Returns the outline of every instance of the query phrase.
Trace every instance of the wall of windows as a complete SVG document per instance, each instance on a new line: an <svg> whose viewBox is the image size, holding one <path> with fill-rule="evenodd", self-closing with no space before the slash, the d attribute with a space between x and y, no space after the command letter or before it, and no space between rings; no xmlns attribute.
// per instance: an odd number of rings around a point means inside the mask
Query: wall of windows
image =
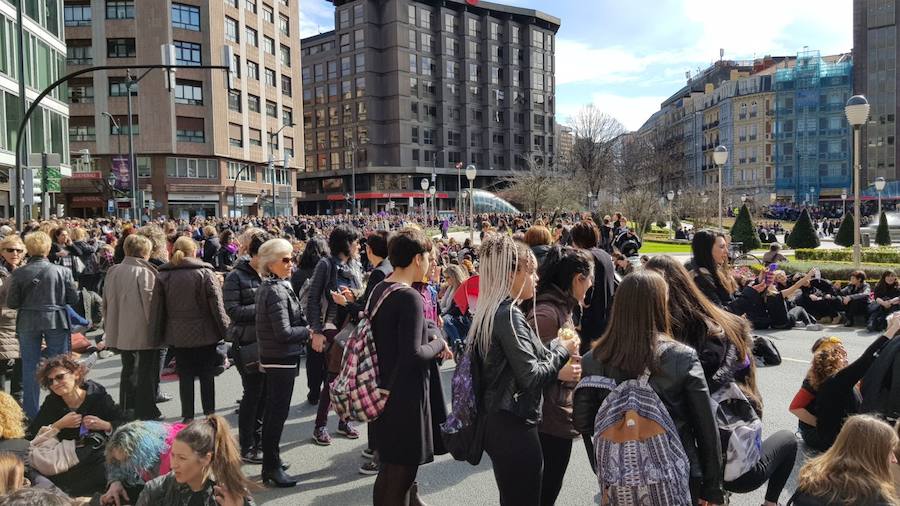
<svg viewBox="0 0 900 506"><path fill-rule="evenodd" d="M167 177L184 178L219 179L219 174L218 161L213 159L179 158L181 157L169 157L166 159L167 173Z"/></svg>
<svg viewBox="0 0 900 506"><path fill-rule="evenodd" d="M190 5L176 3L172 3L171 9L172 11L172 27L194 31L200 31L200 11L198 7Z"/></svg>

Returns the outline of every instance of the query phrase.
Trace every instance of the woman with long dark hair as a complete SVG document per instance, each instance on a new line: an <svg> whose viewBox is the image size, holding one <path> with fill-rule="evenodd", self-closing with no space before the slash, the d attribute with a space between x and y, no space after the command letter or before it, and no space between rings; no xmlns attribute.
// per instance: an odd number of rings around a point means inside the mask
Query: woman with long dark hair
<svg viewBox="0 0 900 506"><path fill-rule="evenodd" d="M571 232L571 241L573 246L586 252L592 257L594 278L592 289L588 291L583 306L579 305L575 309L581 342L580 347L580 354L585 354L590 348L591 344L602 335L607 325L615 291L615 268L612 257L605 251L599 248L600 240L600 232L594 222L589 220L585 220L573 225Z"/></svg>
<svg viewBox="0 0 900 506"><path fill-rule="evenodd" d="M709 230L699 230L692 240L693 269L692 273L696 284L703 294L718 306L729 309L734 305L739 287L733 276L726 270L729 258L726 235Z"/></svg>
<svg viewBox="0 0 900 506"><path fill-rule="evenodd" d="M875 298L874 302L870 307L867 325L868 330L874 332L880 331L885 329L887 316L897 311L900 311L900 280L893 270L886 270L882 274L873 291Z"/></svg>
<svg viewBox="0 0 900 506"><path fill-rule="evenodd" d="M603 336L595 343L591 352L582 358L582 377L599 376L612 379L617 383L640 377L646 370L650 371L649 384L663 402L675 425L690 464L690 491L694 503L701 499L713 504L723 504L721 449L718 428L710 406L710 398L702 365L695 350L672 339L668 299L668 287L662 276L654 271L644 270L625 276L617 290L609 325ZM594 462L593 436L595 416L610 391L602 389L582 388L575 391L574 408L575 426L583 436L594 468L601 469L610 463Z"/></svg>
<svg viewBox="0 0 900 506"><path fill-rule="evenodd" d="M309 297L310 286L316 267L322 258L326 258L330 256L328 245L324 238L318 235L310 238L307 242L298 264L291 277L291 287L300 299L301 306L308 309L307 305ZM315 405L319 403L321 387L325 377L325 359L324 352L312 350L311 341L307 343L306 358L306 372L308 389L307 400L309 404Z"/></svg>
<svg viewBox="0 0 900 506"><path fill-rule="evenodd" d="M752 352L750 330L746 320L731 314L716 306L701 293L682 264L667 255L658 255L649 260L645 268L662 274L669 286L668 303L672 326L672 335L676 340L694 348L699 356L710 392L713 394L733 382L741 388L756 412L758 417L762 417L762 399L756 385L756 372ZM779 497L793 469L797 448L796 438L791 431L781 430L763 440L760 459L755 466L738 478L724 483L725 490L737 493L745 493L755 490L768 481L764 506L777 506Z"/></svg>
<svg viewBox="0 0 900 506"><path fill-rule="evenodd" d="M468 339L475 344L481 367L485 388L481 403L485 408L485 450L492 460L494 475L498 485L501 505L536 506L540 504L541 496L543 459L538 428L542 418L543 389L556 380L569 358L577 353L578 339L558 340L547 347L529 326L517 303L534 298L537 261L527 245L497 233L486 233L480 249L479 295Z"/></svg>
<svg viewBox="0 0 900 506"><path fill-rule="evenodd" d="M544 345L548 346L561 335L576 337L572 315L576 308L585 303L585 297L593 284L594 274L594 264L592 256L586 251L568 247L553 246L544 254L544 262L540 267L536 295L526 317L528 322L536 326L534 330ZM569 361L560 371L556 380L547 384L543 392L542 420L538 427L543 459L543 470L541 494L541 506L553 506L559 494L570 458L573 439L580 437L572 418L574 388L580 378L580 356L572 356Z"/></svg>

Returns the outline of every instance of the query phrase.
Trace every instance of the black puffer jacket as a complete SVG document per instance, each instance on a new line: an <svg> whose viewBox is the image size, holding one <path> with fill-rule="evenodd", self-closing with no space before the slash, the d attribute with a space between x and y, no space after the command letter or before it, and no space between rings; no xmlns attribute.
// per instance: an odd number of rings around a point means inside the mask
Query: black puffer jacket
<svg viewBox="0 0 900 506"><path fill-rule="evenodd" d="M676 343L663 350L659 359L658 371L651 374L649 382L654 391L659 395L674 422L691 465L690 476L702 482L700 497L715 503L723 504L721 446L715 418L711 407L709 394L703 368L695 350L685 345ZM576 389L574 400L574 426L581 434L589 437L593 435L595 416L609 391L592 388ZM592 353L582 358L582 378L595 375L609 378L619 382L634 378L613 367L600 363Z"/></svg>
<svg viewBox="0 0 900 506"><path fill-rule="evenodd" d="M556 380L559 371L569 358L569 352L556 342L546 348L528 324L521 310L508 299L498 306L495 316L490 348L483 358L483 384L485 389L483 403L488 413L507 411L523 419L530 424L538 424L542 417L542 393L545 385Z"/></svg>
<svg viewBox="0 0 900 506"><path fill-rule="evenodd" d="M299 300L287 280L268 278L260 284L256 297L256 331L259 347L260 361L262 365L289 365L296 364L302 348L309 338L309 328L300 307Z"/></svg>
<svg viewBox="0 0 900 506"><path fill-rule="evenodd" d="M218 506L218 502L215 497L214 488L217 483L210 479L205 482L201 490L194 493L188 485L179 483L175 480L174 471L148 481L137 499L136 506L148 506L155 505L178 506L200 505L205 506ZM245 497L242 506L251 506L255 504L251 498Z"/></svg>
<svg viewBox="0 0 900 506"><path fill-rule="evenodd" d="M226 340L239 345L245 345L256 341L256 292L261 282L261 278L254 268L250 266L249 260L244 259L238 262L234 269L226 276L223 287L223 295L225 310L231 321L226 333Z"/></svg>

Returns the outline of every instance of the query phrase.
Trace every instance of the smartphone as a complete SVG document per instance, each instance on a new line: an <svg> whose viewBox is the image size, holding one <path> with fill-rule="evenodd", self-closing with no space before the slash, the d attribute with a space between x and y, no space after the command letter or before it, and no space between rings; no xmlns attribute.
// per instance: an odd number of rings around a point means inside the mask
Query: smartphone
<svg viewBox="0 0 900 506"><path fill-rule="evenodd" d="M79 431L79 437L83 437L87 436L90 432L89 430L83 422L80 426Z"/></svg>
<svg viewBox="0 0 900 506"><path fill-rule="evenodd" d="M768 286L773 284L774 277L774 273L778 267L776 263L771 263L765 273L765 284Z"/></svg>

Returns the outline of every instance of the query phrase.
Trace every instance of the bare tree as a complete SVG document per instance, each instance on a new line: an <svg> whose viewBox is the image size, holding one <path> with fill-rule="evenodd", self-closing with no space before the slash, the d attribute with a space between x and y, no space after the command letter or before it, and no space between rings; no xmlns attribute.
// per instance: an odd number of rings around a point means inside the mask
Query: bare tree
<svg viewBox="0 0 900 506"><path fill-rule="evenodd" d="M515 171L512 175L502 178L499 185L504 188L502 192L503 196L509 200L520 205L527 211L533 213L543 210L556 208L569 209L571 205L571 185L564 176L549 167L542 152L530 152L524 157L526 168L522 171Z"/></svg>
<svg viewBox="0 0 900 506"><path fill-rule="evenodd" d="M662 216L662 210L660 206L660 196L652 189L645 186L636 186L621 193L619 199L619 208L628 219L634 224L635 232L641 237L651 224L657 217Z"/></svg>
<svg viewBox="0 0 900 506"><path fill-rule="evenodd" d="M602 188L606 186L615 166L616 146L618 140L626 133L626 129L618 120L596 108L592 103L583 107L573 116L569 120L569 125L575 137L571 158L573 174L578 181L585 195L589 192L595 195L599 194Z"/></svg>

